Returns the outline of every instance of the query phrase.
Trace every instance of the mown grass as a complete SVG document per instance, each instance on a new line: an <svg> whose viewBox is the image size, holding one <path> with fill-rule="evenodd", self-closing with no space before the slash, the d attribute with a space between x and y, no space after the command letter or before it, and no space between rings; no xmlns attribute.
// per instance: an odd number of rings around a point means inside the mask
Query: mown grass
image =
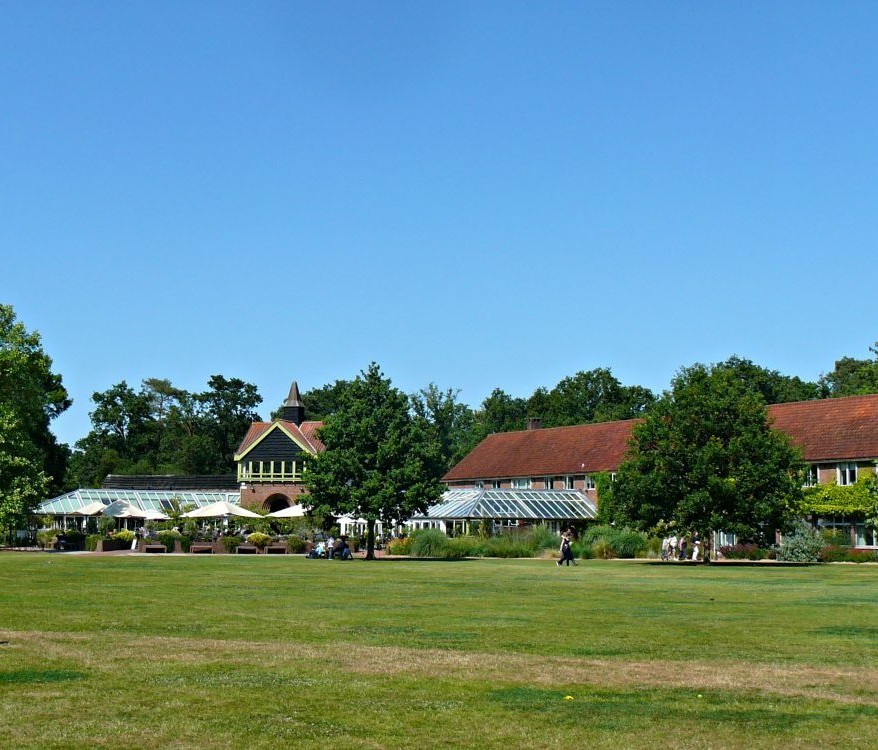
<svg viewBox="0 0 878 750"><path fill-rule="evenodd" d="M287 557L145 557L7 553L0 556L0 747L139 747L456 748L617 748L860 747L878 742L878 566L829 566L798 568L742 568L591 561L563 571L546 560L409 561L343 562Z"/></svg>

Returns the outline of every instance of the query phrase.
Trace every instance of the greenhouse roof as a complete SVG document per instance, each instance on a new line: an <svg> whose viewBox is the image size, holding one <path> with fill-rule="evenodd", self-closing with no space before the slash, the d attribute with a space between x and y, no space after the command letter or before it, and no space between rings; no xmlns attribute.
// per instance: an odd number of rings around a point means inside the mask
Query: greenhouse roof
<svg viewBox="0 0 878 750"><path fill-rule="evenodd" d="M475 488L471 489L450 489L444 493L440 502L430 507L423 517L433 519L474 519L479 518L521 520L571 520L596 518L597 509L593 502L582 492L575 490L524 490Z"/></svg>
<svg viewBox="0 0 878 750"><path fill-rule="evenodd" d="M138 509L165 512L173 508L172 501L176 499L181 507L189 505L199 508L217 502L228 502L239 505L239 492L217 491L151 490L79 489L43 502L35 511L38 515L60 515L71 514L86 506L98 502L106 506L117 501L122 501Z"/></svg>

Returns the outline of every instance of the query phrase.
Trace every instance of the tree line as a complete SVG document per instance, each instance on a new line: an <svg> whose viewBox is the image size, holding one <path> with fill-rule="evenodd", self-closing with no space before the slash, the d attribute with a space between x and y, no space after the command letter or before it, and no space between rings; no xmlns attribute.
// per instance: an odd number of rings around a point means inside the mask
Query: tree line
<svg viewBox="0 0 878 750"><path fill-rule="evenodd" d="M174 386L169 379L146 377L136 390L123 381L92 395L91 430L72 447L57 443L50 423L72 404L59 374L52 371L52 360L43 350L39 333L28 331L10 306L0 304L0 527L8 528L43 499L75 487L98 486L106 474L233 474L233 454L251 423L260 419L257 409L263 400L255 385L222 375L211 376L204 391L192 393ZM540 386L528 397L516 397L496 387L475 410L459 400L459 391L432 383L415 393L392 398L402 405L428 445L422 465L438 478L490 433L524 429L528 418L540 418L543 428L660 415L678 400L677 390L702 370L721 389L710 398L733 394L740 404L742 393L763 407L767 404L878 392L878 342L865 359L844 357L814 383L767 369L737 355L711 366L697 365L681 370L669 390L659 395L642 386L623 385L607 366L575 373L550 388ZM340 380L302 392L309 419L326 421L329 434L334 415L349 414L364 379L385 382L371 367L353 380ZM660 511L649 498L662 496L669 488L656 486L637 503L616 501L618 517L653 516ZM384 392L399 393L387 383ZM619 486L633 486L627 478Z"/></svg>

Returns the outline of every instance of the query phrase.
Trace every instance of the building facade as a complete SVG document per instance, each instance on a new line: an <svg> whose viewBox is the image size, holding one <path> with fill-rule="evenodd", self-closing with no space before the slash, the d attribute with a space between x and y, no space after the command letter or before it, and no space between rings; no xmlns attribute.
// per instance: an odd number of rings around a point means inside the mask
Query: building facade
<svg viewBox="0 0 878 750"><path fill-rule="evenodd" d="M549 489L572 489L584 491L597 504L597 474L615 472L625 458L633 428L640 420L622 421L543 429L532 423L527 430L489 435L444 476L444 480L450 488ZM807 483L811 485L836 483L842 486L855 484L857 480L875 473L878 466L878 394L770 405L767 413L773 427L789 435L809 467ZM817 524L847 529L855 546L877 547L878 541L862 520L846 518L818 518Z"/></svg>

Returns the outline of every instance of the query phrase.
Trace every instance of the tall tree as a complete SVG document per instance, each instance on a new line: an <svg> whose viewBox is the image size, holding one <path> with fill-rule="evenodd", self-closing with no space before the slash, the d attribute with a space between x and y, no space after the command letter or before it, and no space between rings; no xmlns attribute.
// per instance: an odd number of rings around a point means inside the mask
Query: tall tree
<svg viewBox="0 0 878 750"><path fill-rule="evenodd" d="M614 519L648 529L663 521L674 520L681 528L701 531L720 530L763 541L768 540L776 529L782 529L801 500L803 461L786 436L770 428L762 394L746 385L729 368L696 365L682 370L672 381L672 389L652 408L642 424L635 426L630 454L619 469L612 497Z"/></svg>
<svg viewBox="0 0 878 750"><path fill-rule="evenodd" d="M734 355L725 361L718 363L715 367L726 370L749 390L759 392L767 404L771 404L810 400L821 398L823 394L820 384L804 381L797 376L786 376L775 370L770 370L755 364L750 360Z"/></svg>
<svg viewBox="0 0 878 750"><path fill-rule="evenodd" d="M474 422L474 416L471 409L457 400L458 391L450 388L443 391L434 383L430 383L426 388L411 396L411 403L415 414L424 422L431 437L438 445L443 458L445 470L450 469L452 465L462 459L469 449L469 438Z"/></svg>
<svg viewBox="0 0 878 750"><path fill-rule="evenodd" d="M833 371L821 377L821 384L826 390L828 396L835 397L878 393L878 341L869 350L874 355L872 359L857 359L849 357L844 357L836 361Z"/></svg>
<svg viewBox="0 0 878 750"><path fill-rule="evenodd" d="M305 406L307 420L322 421L337 411L341 405L345 394L352 384L351 380L336 380L334 383L311 389L302 393L302 401ZM278 419L281 410L279 409L271 416Z"/></svg>
<svg viewBox="0 0 878 750"><path fill-rule="evenodd" d="M528 401L528 416L541 417L544 427L563 426L626 419L641 416L655 400L655 396L648 389L638 386L626 387L614 376L609 368L598 368L588 371L582 371L563 379L550 391L543 388L538 388Z"/></svg>
<svg viewBox="0 0 878 750"><path fill-rule="evenodd" d="M319 434L326 448L312 460L305 475L312 502L318 512L335 515L349 515L367 520L367 559L374 559L375 527L377 520L390 526L406 520L416 513L423 512L438 499L444 488L440 481L444 465L438 445L429 436L427 426L423 420L412 414L408 397L394 387L374 362L351 383L337 411L328 417Z"/></svg>
<svg viewBox="0 0 878 750"><path fill-rule="evenodd" d="M259 415L256 410L262 399L255 385L250 384L238 378L227 378L221 375L213 375L208 382L209 389L197 397L203 407L203 423L205 432L213 441L215 448L215 462L208 473L223 473L230 470L234 465L233 457L236 449L252 422L259 421Z"/></svg>
<svg viewBox="0 0 878 750"><path fill-rule="evenodd" d="M52 361L43 350L40 333L28 331L17 318L12 306L0 305L0 525L6 532L26 526L27 516L49 493L58 491L61 487L68 453L66 446L59 445L50 430L50 422L71 405L60 375L52 372Z"/></svg>

